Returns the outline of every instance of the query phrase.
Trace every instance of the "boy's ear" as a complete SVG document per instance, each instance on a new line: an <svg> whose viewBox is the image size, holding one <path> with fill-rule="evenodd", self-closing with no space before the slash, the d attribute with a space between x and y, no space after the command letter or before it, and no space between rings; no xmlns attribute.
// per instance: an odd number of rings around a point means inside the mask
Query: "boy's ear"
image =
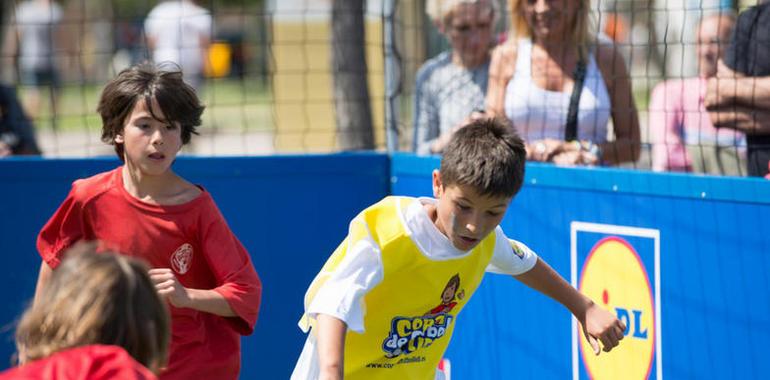
<svg viewBox="0 0 770 380"><path fill-rule="evenodd" d="M124 138L122 134L123 133L120 133L116 135L113 140L115 141L113 142L120 144L124 143Z"/></svg>
<svg viewBox="0 0 770 380"><path fill-rule="evenodd" d="M440 177L440 173L438 169L435 169L432 173L432 178L433 194L434 198L439 199L443 191L443 185Z"/></svg>

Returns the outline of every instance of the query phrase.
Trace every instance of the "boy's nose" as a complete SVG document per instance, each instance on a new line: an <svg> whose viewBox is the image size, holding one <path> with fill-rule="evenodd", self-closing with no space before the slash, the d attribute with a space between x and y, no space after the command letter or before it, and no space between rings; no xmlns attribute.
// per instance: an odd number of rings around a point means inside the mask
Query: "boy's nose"
<svg viewBox="0 0 770 380"><path fill-rule="evenodd" d="M474 219L465 224L467 225L465 226L468 231L475 234L477 231L480 224L478 220L477 220Z"/></svg>
<svg viewBox="0 0 770 380"><path fill-rule="evenodd" d="M162 131L158 130L156 130L152 135L152 144L155 145L162 145L163 143L163 135Z"/></svg>

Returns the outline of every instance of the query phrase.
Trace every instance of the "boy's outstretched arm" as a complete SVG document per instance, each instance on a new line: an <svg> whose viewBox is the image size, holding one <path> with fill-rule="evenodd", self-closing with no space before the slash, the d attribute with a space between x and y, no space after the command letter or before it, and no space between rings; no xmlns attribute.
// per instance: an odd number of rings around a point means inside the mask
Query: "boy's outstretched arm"
<svg viewBox="0 0 770 380"><path fill-rule="evenodd" d="M317 322L316 328L317 346L320 370L319 380L339 380L343 379L344 364L344 345L347 326L343 321L332 316L324 314L318 314L316 318Z"/></svg>
<svg viewBox="0 0 770 380"><path fill-rule="evenodd" d="M545 262L538 258L536 265L530 270L514 277L518 280L530 287L554 299L569 309L581 324L584 335L591 345L596 355L600 353L598 341L602 342L603 350L607 352L619 344L619 341L623 339L626 326L608 311L597 305L590 299L575 289Z"/></svg>

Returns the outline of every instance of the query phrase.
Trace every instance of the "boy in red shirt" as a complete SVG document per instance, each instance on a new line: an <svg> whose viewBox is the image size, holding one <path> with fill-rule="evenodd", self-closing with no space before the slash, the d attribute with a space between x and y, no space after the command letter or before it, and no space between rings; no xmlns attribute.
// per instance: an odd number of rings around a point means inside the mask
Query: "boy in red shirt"
<svg viewBox="0 0 770 380"><path fill-rule="evenodd" d="M187 144L198 125L204 108L191 87L183 82L181 72L164 70L148 65L139 65L123 71L104 88L97 110L103 121L102 140L115 146L115 151L124 164L116 169L74 182L70 193L39 234L36 247L43 258L36 295L60 262L64 250L79 240L101 240L115 251L128 252L146 261L152 268L149 273L159 294L169 302L172 319L172 335L168 366L160 375L160 379L237 379L240 368L240 335L251 335L257 318L261 294L261 283L246 250L230 230L209 193L201 187L192 184L174 173L171 166L183 144Z"/></svg>

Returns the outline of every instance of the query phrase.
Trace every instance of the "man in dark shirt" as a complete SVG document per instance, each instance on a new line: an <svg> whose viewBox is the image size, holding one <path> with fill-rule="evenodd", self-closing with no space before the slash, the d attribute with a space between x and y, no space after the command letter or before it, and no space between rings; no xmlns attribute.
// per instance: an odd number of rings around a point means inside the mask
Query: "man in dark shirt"
<svg viewBox="0 0 770 380"><path fill-rule="evenodd" d="M766 2L743 11L739 17L729 47L725 54L724 63L720 63L717 76L709 80L705 102L714 126L722 128L731 128L747 133L747 168L750 176L767 176L770 171L770 3Z"/></svg>
<svg viewBox="0 0 770 380"><path fill-rule="evenodd" d="M29 119L24 112L13 87L0 85L0 157L11 155L38 155L41 153L36 142L33 127Z"/></svg>

